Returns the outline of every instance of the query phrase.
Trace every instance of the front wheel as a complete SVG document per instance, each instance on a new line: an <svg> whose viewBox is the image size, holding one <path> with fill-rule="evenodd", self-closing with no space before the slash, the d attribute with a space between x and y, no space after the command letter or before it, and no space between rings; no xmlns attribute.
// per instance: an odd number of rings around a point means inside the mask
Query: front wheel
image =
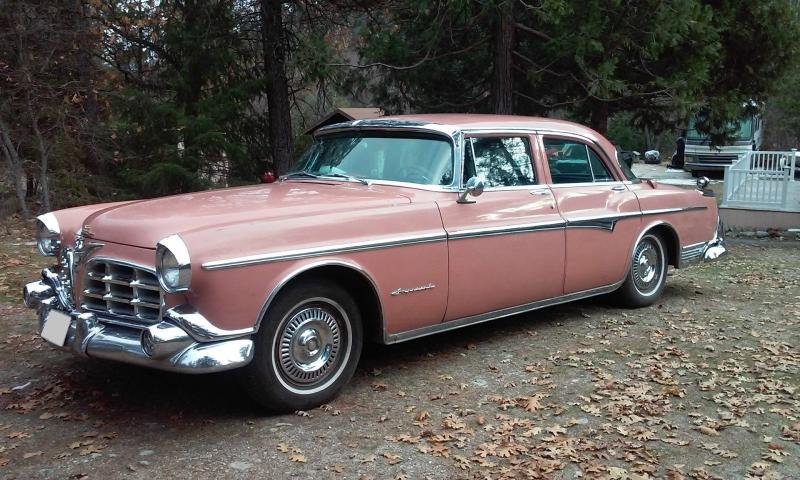
<svg viewBox="0 0 800 480"><path fill-rule="evenodd" d="M626 280L617 292L617 296L621 303L630 307L641 307L650 305L656 301L661 295L665 286L667 269L666 252L662 239L657 234L647 233L639 241L634 249L628 274Z"/></svg>
<svg viewBox="0 0 800 480"><path fill-rule="evenodd" d="M322 281L300 282L289 287L277 297L268 310L255 337L255 350L252 362L241 371L241 379L244 387L255 401L268 409L280 411L306 410L331 400L352 377L360 356L362 345L362 329L360 313L356 303L348 292L336 284Z"/></svg>

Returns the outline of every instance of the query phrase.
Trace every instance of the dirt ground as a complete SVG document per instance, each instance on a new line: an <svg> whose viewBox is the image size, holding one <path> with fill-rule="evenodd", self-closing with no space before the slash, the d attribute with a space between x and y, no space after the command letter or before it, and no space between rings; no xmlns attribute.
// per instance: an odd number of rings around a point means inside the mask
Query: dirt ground
<svg viewBox="0 0 800 480"><path fill-rule="evenodd" d="M279 416L264 415L240 390L233 375L184 376L77 358L53 349L37 337L34 314L21 306L18 296L23 281L35 278L43 261L35 256L26 231L12 230L0 236L0 318L5 336L0 345L0 479L342 478L441 479L482 478L800 478L800 244L774 241L735 243L725 261L672 272L662 300L652 307L636 310L616 309L601 299L565 305L399 345L369 348L351 384L329 405L311 411Z"/></svg>

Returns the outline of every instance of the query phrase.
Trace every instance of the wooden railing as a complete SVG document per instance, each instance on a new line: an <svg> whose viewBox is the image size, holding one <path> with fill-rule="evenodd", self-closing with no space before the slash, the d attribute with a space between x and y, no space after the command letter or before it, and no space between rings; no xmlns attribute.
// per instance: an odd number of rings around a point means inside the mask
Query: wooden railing
<svg viewBox="0 0 800 480"><path fill-rule="evenodd" d="M770 151L752 151L742 156L726 168L724 176L724 186L723 207L764 208L781 210L788 209L790 182L794 182L794 174L797 163L798 150L794 149L786 152Z"/></svg>

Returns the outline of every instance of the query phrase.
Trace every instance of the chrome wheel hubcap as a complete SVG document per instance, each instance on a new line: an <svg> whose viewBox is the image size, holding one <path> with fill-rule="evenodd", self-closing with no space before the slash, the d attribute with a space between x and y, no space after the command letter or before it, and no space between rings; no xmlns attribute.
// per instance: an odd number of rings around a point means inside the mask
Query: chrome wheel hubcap
<svg viewBox="0 0 800 480"><path fill-rule="evenodd" d="M341 347L346 333L342 332L342 315L331 306L319 303L312 305L305 305L295 310L284 324L276 345L276 363L279 367L281 375L290 382L300 387L310 387L327 379L338 367Z"/></svg>
<svg viewBox="0 0 800 480"><path fill-rule="evenodd" d="M633 278L636 288L643 293L648 293L658 287L662 267L661 260L658 248L652 240L646 239L638 245L633 258Z"/></svg>

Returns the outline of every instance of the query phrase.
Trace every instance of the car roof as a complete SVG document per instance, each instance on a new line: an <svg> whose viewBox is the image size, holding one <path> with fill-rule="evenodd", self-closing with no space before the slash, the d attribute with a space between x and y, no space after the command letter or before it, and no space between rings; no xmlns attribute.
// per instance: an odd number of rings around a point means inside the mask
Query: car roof
<svg viewBox="0 0 800 480"><path fill-rule="evenodd" d="M572 122L550 118L508 115L482 114L443 114L414 114L380 117L385 120L418 121L428 123L453 126L459 129L496 129L501 128L573 131L578 134L593 130Z"/></svg>
<svg viewBox="0 0 800 480"><path fill-rule="evenodd" d="M415 114L387 116L371 119L358 120L331 125L319 129L317 133L323 134L331 131L352 128L364 128L401 127L434 129L443 133L452 134L459 131L482 130L532 130L550 132L559 132L573 134L585 137L613 150L613 146L600 134L588 127L573 122L551 118L507 115L446 113L436 114Z"/></svg>
<svg viewBox="0 0 800 480"><path fill-rule="evenodd" d="M406 128L410 130L435 132L451 137L460 132L483 131L511 132L517 130L534 131L548 135L556 136L560 134L575 135L595 144L601 148L611 161L611 166L623 179L624 175L614 161L617 155L614 145L598 132L586 126L564 120L540 117L487 114L438 113L436 114L414 114L387 116L371 119L357 120L325 126L314 132L314 136L354 129L359 130Z"/></svg>

